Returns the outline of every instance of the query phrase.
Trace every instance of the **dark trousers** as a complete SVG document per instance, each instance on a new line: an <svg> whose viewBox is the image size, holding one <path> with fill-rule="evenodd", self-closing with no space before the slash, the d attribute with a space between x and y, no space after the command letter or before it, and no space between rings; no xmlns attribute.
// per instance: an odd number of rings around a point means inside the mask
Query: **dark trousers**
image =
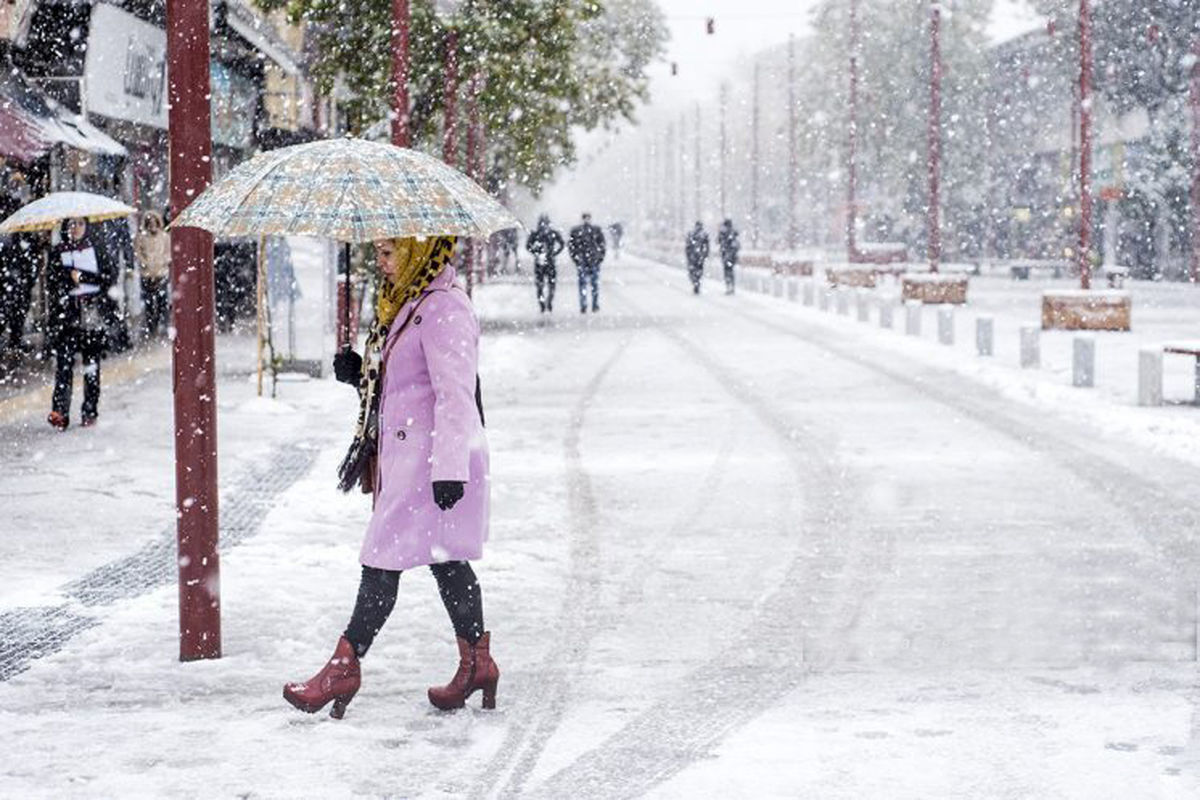
<svg viewBox="0 0 1200 800"><path fill-rule="evenodd" d="M535 280L539 305L542 311L552 310L557 278L555 264L537 264L535 268Z"/></svg>
<svg viewBox="0 0 1200 800"><path fill-rule="evenodd" d="M147 332L152 335L157 335L167 323L168 313L167 279L163 278L143 277L141 281L141 286L144 309L144 321Z"/></svg>
<svg viewBox="0 0 1200 800"><path fill-rule="evenodd" d="M71 403L74 363L76 354L80 354L84 370L83 377L84 394L81 412L84 418L97 417L100 394L100 363L103 355L105 336L103 330L95 330L74 328L59 334L52 348L56 358L56 370L55 385L52 398L52 410L68 417Z"/></svg>
<svg viewBox="0 0 1200 800"><path fill-rule="evenodd" d="M735 290L735 262L724 258L723 263L725 284L727 294L733 294Z"/></svg>
<svg viewBox="0 0 1200 800"><path fill-rule="evenodd" d="M699 294L703 275L703 262L690 262L688 268L689 277L693 286L694 293Z"/></svg>
<svg viewBox="0 0 1200 800"><path fill-rule="evenodd" d="M397 596L401 572L363 566L355 608L344 634L360 658L366 655L375 637L382 628L394 607ZM475 645L484 633L481 592L475 573L467 561L452 561L429 565L437 583L441 597L457 636Z"/></svg>
<svg viewBox="0 0 1200 800"><path fill-rule="evenodd" d="M579 280L579 289L581 312L586 312L588 307L587 293L589 284L591 289L591 308L593 312L599 311L599 290L598 285L600 266L590 267L580 266L578 270Z"/></svg>

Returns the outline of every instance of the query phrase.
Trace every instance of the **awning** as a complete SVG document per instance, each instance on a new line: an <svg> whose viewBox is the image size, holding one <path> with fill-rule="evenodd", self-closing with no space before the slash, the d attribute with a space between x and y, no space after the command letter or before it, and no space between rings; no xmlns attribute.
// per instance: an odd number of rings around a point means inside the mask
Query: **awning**
<svg viewBox="0 0 1200 800"><path fill-rule="evenodd" d="M0 155L28 162L42 156L56 143L98 155L127 156L125 148L81 115L75 114L24 81L20 75L9 72L0 77Z"/></svg>
<svg viewBox="0 0 1200 800"><path fill-rule="evenodd" d="M6 158L28 163L35 160L45 153L50 145L31 122L17 109L13 109L11 101L0 96L0 156Z"/></svg>
<svg viewBox="0 0 1200 800"><path fill-rule="evenodd" d="M240 0L226 0L225 5L226 12L225 19L227 25L242 37L253 47L270 59L290 76L295 76L301 72L297 58L290 47L281 40L270 23Z"/></svg>

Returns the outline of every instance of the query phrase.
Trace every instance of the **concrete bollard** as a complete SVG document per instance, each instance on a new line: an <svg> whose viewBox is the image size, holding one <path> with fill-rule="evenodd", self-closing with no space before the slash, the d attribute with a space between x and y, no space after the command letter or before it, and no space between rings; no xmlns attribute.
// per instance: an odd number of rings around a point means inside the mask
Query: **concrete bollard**
<svg viewBox="0 0 1200 800"><path fill-rule="evenodd" d="M819 309L826 312L830 311L832 300L832 290L828 289L822 289L819 295Z"/></svg>
<svg viewBox="0 0 1200 800"><path fill-rule="evenodd" d="M941 344L946 345L953 345L955 340L954 311L952 308L944 307L938 309L938 339Z"/></svg>
<svg viewBox="0 0 1200 800"><path fill-rule="evenodd" d="M838 288L836 295L836 305L838 315L847 316L849 313L849 290L842 288Z"/></svg>
<svg viewBox="0 0 1200 800"><path fill-rule="evenodd" d="M1021 326L1020 331L1020 367L1025 368L1038 368L1040 364L1040 328L1032 326Z"/></svg>
<svg viewBox="0 0 1200 800"><path fill-rule="evenodd" d="M816 292L815 284L811 281L806 281L803 285L802 289L803 299L803 304L810 307L814 305Z"/></svg>
<svg viewBox="0 0 1200 800"><path fill-rule="evenodd" d="M1076 336L1073 340L1073 357L1072 384L1076 387L1093 387L1095 372L1095 338L1088 336Z"/></svg>
<svg viewBox="0 0 1200 800"><path fill-rule="evenodd" d="M799 282L795 277L787 279L787 297L790 302L797 302L799 295Z"/></svg>
<svg viewBox="0 0 1200 800"><path fill-rule="evenodd" d="M994 355L994 325L992 317L979 317L976 321L976 342L977 352L979 356L990 356Z"/></svg>
<svg viewBox="0 0 1200 800"><path fill-rule="evenodd" d="M921 334L921 329L923 304L918 301L910 301L905 302L905 331L906 335L919 337Z"/></svg>
<svg viewBox="0 0 1200 800"><path fill-rule="evenodd" d="M895 306L891 302L885 301L880 304L879 311L879 323L881 328L890 329L893 327L893 319Z"/></svg>
<svg viewBox="0 0 1200 800"><path fill-rule="evenodd" d="M857 321L864 323L869 322L870 316L870 297L865 290L859 289L856 293L856 303Z"/></svg>
<svg viewBox="0 0 1200 800"><path fill-rule="evenodd" d="M1138 351L1138 404L1142 406L1161 406L1163 402L1163 351L1159 348L1145 348Z"/></svg>

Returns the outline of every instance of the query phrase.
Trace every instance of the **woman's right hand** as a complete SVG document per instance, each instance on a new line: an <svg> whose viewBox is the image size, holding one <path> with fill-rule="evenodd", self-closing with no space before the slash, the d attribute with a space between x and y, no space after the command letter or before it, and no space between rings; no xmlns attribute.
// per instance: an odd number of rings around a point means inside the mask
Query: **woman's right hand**
<svg viewBox="0 0 1200 800"><path fill-rule="evenodd" d="M338 352L334 357L333 364L336 380L357 387L359 384L362 366L362 357L348 347Z"/></svg>

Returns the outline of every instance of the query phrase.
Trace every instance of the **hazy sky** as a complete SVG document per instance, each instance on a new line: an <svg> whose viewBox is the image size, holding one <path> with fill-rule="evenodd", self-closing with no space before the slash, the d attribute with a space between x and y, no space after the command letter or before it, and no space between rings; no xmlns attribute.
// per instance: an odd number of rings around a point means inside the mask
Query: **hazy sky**
<svg viewBox="0 0 1200 800"><path fill-rule="evenodd" d="M713 98L722 79L735 71L738 63L754 53L786 41L791 33L799 38L811 33L812 12L819 0L658 0L668 22L670 36L664 61L649 68L651 97L649 107L638 110L639 119L652 121L664 114L674 115L679 106L687 105L698 97ZM591 156L612 139L611 133L595 132L581 137L579 143L580 164L577 172L563 174L549 190L544 202L554 213L575 217L579 206L588 204L587 166ZM994 40L1004 40L1044 24L1030 9L1027 0L995 0L989 33ZM715 33L709 36L704 25L708 16L715 20ZM678 65L678 74L671 77L670 66L672 62ZM929 2L925 0L894 0L898 2Z"/></svg>

